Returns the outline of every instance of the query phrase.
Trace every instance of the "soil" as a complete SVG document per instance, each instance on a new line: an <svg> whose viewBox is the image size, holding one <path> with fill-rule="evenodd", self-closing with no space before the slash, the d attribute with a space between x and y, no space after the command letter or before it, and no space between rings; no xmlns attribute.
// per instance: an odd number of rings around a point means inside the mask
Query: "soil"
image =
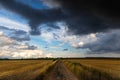
<svg viewBox="0 0 120 80"><path fill-rule="evenodd" d="M57 62L52 70L45 76L44 80L78 80L71 71L69 71L62 61L57 61Z"/></svg>

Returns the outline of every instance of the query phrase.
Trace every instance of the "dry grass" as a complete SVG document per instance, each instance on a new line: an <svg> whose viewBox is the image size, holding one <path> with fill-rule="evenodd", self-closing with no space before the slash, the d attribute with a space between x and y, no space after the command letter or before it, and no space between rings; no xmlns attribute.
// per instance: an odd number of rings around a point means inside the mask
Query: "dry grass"
<svg viewBox="0 0 120 80"><path fill-rule="evenodd" d="M120 80L120 60L110 59L73 59L66 61L65 59L65 64L66 64L68 68L70 68L71 71L76 74L79 78L80 79L85 80L104 80L103 78L106 77L106 78L105 80ZM84 77L87 77L87 79L84 79ZM96 76L96 79L94 78ZM82 73L82 78L81 76ZM93 77L91 76L95 76Z"/></svg>
<svg viewBox="0 0 120 80"><path fill-rule="evenodd" d="M22 61L18 60L12 60L8 61L9 60L5 61L0 61L0 80L36 80L34 79L46 70L46 69L54 63L52 60L20 60Z"/></svg>
<svg viewBox="0 0 120 80"><path fill-rule="evenodd" d="M117 59L80 59L76 60L72 60L72 61L83 64L89 67L93 67L106 72L114 76L120 77L120 59L116 60Z"/></svg>
<svg viewBox="0 0 120 80"><path fill-rule="evenodd" d="M118 59L119 60L111 59L68 59L70 60L66 59L68 60L63 60L63 61L69 70L71 70L71 72L73 72L76 77L80 80L120 80L120 60ZM4 60L0 61L0 80L44 80L44 77L54 68L56 61L50 60Z"/></svg>

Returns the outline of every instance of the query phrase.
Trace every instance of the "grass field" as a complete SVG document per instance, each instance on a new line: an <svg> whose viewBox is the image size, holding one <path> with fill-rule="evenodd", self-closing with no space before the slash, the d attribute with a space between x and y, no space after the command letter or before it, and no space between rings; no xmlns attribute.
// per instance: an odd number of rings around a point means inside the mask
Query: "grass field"
<svg viewBox="0 0 120 80"><path fill-rule="evenodd" d="M62 59L64 60L60 59L62 60L0 60L0 80L120 80L120 59Z"/></svg>
<svg viewBox="0 0 120 80"><path fill-rule="evenodd" d="M37 76L41 75L42 74L47 70L47 68L53 64L55 63L51 60L9 60L11 61L7 60L3 61L5 60L1 61L0 62L0 80L35 80Z"/></svg>
<svg viewBox="0 0 120 80"><path fill-rule="evenodd" d="M83 77L81 78L88 77L83 80L96 80L98 79L99 80L99 79L102 80L120 80L120 59L68 59L70 60L65 60L64 62L68 68L80 78ZM102 79L102 77L105 78L107 79ZM84 76L79 76L82 74Z"/></svg>

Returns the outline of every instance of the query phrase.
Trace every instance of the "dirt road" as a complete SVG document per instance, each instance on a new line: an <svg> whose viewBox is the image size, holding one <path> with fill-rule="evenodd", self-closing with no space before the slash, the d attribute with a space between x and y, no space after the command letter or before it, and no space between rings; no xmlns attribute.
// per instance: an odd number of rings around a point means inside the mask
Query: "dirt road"
<svg viewBox="0 0 120 80"><path fill-rule="evenodd" d="M78 80L74 75L73 73L69 71L62 61L57 61L57 62L52 70L45 76L44 80Z"/></svg>

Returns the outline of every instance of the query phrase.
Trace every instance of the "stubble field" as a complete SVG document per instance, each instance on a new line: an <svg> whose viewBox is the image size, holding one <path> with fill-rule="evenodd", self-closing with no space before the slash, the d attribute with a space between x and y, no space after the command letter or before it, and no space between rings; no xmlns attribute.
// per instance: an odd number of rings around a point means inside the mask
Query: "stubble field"
<svg viewBox="0 0 120 80"><path fill-rule="evenodd" d="M0 80L120 80L120 59L59 59L55 60L51 59L52 60L0 60Z"/></svg>

